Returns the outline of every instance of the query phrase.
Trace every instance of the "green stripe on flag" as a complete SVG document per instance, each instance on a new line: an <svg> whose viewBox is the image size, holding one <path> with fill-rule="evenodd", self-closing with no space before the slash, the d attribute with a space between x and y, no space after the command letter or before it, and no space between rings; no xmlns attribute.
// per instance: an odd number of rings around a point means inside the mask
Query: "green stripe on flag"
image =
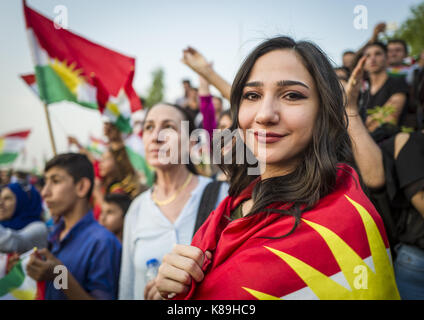
<svg viewBox="0 0 424 320"><path fill-rule="evenodd" d="M69 89L65 84L58 74L49 66L35 66L36 76L40 97L45 103L49 104L62 101L70 101L91 109L97 109L97 103L82 102L77 100L77 98Z"/></svg>
<svg viewBox="0 0 424 320"><path fill-rule="evenodd" d="M40 95L40 98L48 104L65 100L70 101L76 102L76 98L65 85L62 80L53 69L49 66L36 66L35 69L36 73L36 77Z"/></svg>
<svg viewBox="0 0 424 320"><path fill-rule="evenodd" d="M126 146L126 150L129 158L131 162L135 169L141 172L145 175L146 179L146 183L150 188L153 184L154 176L154 172L149 167L145 159L140 155L135 152L130 148Z"/></svg>
<svg viewBox="0 0 424 320"><path fill-rule="evenodd" d="M12 269L7 275L0 279L0 297L5 295L9 293L11 291L20 287L24 281L25 277L25 274L22 268L21 261L19 261Z"/></svg>
<svg viewBox="0 0 424 320"><path fill-rule="evenodd" d="M121 116L120 114L117 119L114 123L118 128L121 132L126 133L130 133L132 132L132 128L130 123L130 119L127 119Z"/></svg>
<svg viewBox="0 0 424 320"><path fill-rule="evenodd" d="M0 164L7 164L11 163L15 161L19 154L20 153L1 153L0 156Z"/></svg>

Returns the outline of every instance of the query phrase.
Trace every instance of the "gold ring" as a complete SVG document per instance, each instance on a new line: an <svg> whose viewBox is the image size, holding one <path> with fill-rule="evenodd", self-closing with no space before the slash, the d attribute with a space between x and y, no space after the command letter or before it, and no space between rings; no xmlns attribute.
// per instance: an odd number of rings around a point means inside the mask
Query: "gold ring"
<svg viewBox="0 0 424 320"><path fill-rule="evenodd" d="M352 81L352 85L355 86L357 82L356 79L353 79Z"/></svg>

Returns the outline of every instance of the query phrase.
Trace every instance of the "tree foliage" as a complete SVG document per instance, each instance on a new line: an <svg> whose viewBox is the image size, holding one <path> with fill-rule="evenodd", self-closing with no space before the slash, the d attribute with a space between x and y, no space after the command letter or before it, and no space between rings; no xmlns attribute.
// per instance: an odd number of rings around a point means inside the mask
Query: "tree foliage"
<svg viewBox="0 0 424 320"><path fill-rule="evenodd" d="M149 108L159 102L163 101L164 95L164 72L162 68L158 68L152 72L152 78L153 78L151 86L148 92L147 98L145 98L145 103L144 108Z"/></svg>
<svg viewBox="0 0 424 320"><path fill-rule="evenodd" d="M394 33L394 38L400 38L406 41L410 46L411 50L410 55L418 55L424 48L424 1L418 5L411 8L411 16L407 20L403 22L399 29Z"/></svg>

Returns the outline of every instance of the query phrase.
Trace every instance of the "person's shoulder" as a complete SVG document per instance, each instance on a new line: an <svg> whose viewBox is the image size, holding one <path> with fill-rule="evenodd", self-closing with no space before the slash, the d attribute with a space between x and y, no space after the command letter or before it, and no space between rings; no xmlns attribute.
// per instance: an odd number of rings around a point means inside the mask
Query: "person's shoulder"
<svg viewBox="0 0 424 320"><path fill-rule="evenodd" d="M125 216L125 218L129 217L133 218L139 214L141 206L142 207L146 207L147 203L151 202L150 197L151 193L151 189L150 188L140 194L136 197L132 201Z"/></svg>
<svg viewBox="0 0 424 320"><path fill-rule="evenodd" d="M212 178L200 175L197 176L198 180L199 188L203 190L209 183L213 181L213 179Z"/></svg>

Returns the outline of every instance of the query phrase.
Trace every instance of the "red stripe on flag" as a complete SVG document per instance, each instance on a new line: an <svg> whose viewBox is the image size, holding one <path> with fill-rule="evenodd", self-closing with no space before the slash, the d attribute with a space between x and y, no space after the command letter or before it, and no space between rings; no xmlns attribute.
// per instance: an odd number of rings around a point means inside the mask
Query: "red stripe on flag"
<svg viewBox="0 0 424 320"><path fill-rule="evenodd" d="M30 134L31 130L27 130L23 131L15 132L7 134L6 134L1 137L5 138L9 138L13 137L28 138L26 137Z"/></svg>
<svg viewBox="0 0 424 320"><path fill-rule="evenodd" d="M20 75L20 76L27 84L28 85L30 86L36 83L36 78L35 74L28 74L26 75Z"/></svg>

